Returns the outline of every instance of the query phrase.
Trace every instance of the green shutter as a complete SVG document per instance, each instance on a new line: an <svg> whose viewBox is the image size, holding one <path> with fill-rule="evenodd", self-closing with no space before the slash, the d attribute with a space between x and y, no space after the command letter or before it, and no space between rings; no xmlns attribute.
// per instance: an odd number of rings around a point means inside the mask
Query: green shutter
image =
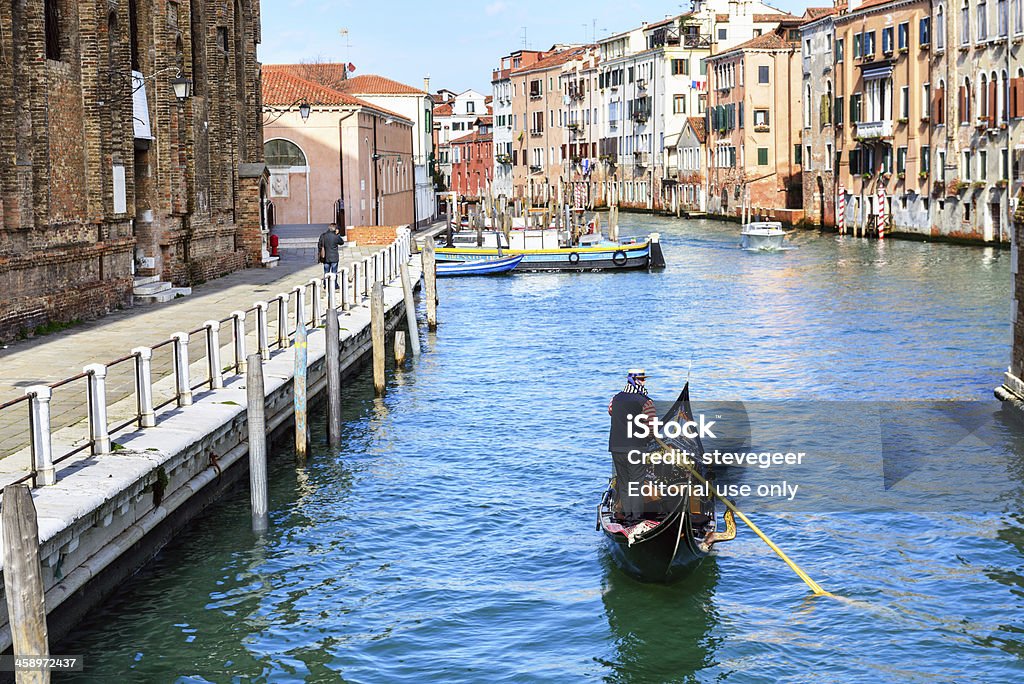
<svg viewBox="0 0 1024 684"><path fill-rule="evenodd" d="M764 166L768 165L768 148L758 148L757 153L758 165Z"/></svg>

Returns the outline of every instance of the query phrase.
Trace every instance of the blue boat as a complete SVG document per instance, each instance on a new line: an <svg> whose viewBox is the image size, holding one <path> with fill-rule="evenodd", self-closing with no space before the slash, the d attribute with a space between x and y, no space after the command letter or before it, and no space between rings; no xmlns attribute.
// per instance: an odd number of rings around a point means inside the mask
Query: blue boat
<svg viewBox="0 0 1024 684"><path fill-rule="evenodd" d="M514 270L525 257L521 254L492 259L485 259L466 262L437 262L436 267L436 276L443 277L492 275L508 273Z"/></svg>

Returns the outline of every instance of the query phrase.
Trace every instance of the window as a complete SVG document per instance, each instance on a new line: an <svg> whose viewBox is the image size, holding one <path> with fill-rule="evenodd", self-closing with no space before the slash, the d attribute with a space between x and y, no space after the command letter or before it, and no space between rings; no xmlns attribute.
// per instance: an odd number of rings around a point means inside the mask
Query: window
<svg viewBox="0 0 1024 684"><path fill-rule="evenodd" d="M904 86L901 88L900 99L900 118L905 119L909 119L909 86Z"/></svg>
<svg viewBox="0 0 1024 684"><path fill-rule="evenodd" d="M882 30L882 50L884 54L890 54L894 51L893 38L893 34L894 30L893 27L887 27Z"/></svg>
<svg viewBox="0 0 1024 684"><path fill-rule="evenodd" d="M946 154L944 150L938 151L938 156L939 174L940 180L946 180L945 170L946 164Z"/></svg>
<svg viewBox="0 0 1024 684"><path fill-rule="evenodd" d="M671 71L672 75L689 75L690 72L689 67L689 59L671 59Z"/></svg>
<svg viewBox="0 0 1024 684"><path fill-rule="evenodd" d="M265 161L268 167L274 168L285 167L305 167L307 163L306 157L299 147L294 143L285 139L274 139L266 142L264 146L264 151Z"/></svg>
<svg viewBox="0 0 1024 684"><path fill-rule="evenodd" d="M835 43L835 47L836 63L843 63L844 53L844 39L837 39Z"/></svg>
<svg viewBox="0 0 1024 684"><path fill-rule="evenodd" d="M542 80L536 80L530 81L529 86L529 94L530 98L535 99L540 97L543 93L543 87Z"/></svg>
<svg viewBox="0 0 1024 684"><path fill-rule="evenodd" d="M768 166L768 147L758 147L757 150L757 164L760 166Z"/></svg>
<svg viewBox="0 0 1024 684"><path fill-rule="evenodd" d="M863 50L866 57L874 55L876 45L875 44L875 31L864 33L863 44Z"/></svg>
<svg viewBox="0 0 1024 684"><path fill-rule="evenodd" d="M723 41L727 39L727 29L723 28L719 28L718 31L718 39L719 41Z"/></svg>
<svg viewBox="0 0 1024 684"><path fill-rule="evenodd" d="M686 95L674 95L673 100L673 114L686 114Z"/></svg>
<svg viewBox="0 0 1024 684"><path fill-rule="evenodd" d="M698 97L698 114L703 114L706 112L707 104L707 94L699 94Z"/></svg>
<svg viewBox="0 0 1024 684"><path fill-rule="evenodd" d="M1008 30L1007 0L997 0L997 35L1001 37L1007 36Z"/></svg>
<svg viewBox="0 0 1024 684"><path fill-rule="evenodd" d="M825 39L826 37L826 52L832 52L833 38L831 34L826 34Z"/></svg>
<svg viewBox="0 0 1024 684"><path fill-rule="evenodd" d="M897 173L905 173L906 169L907 147L899 147L897 151L896 166Z"/></svg>
<svg viewBox="0 0 1024 684"><path fill-rule="evenodd" d="M892 147L886 146L882 155L882 159L881 172L891 174L893 165L893 151Z"/></svg>
<svg viewBox="0 0 1024 684"><path fill-rule="evenodd" d="M987 151L983 150L979 152L979 171L978 176L980 180L987 180Z"/></svg>
<svg viewBox="0 0 1024 684"><path fill-rule="evenodd" d="M968 45L970 42L970 17L968 0L963 0L961 11L961 45Z"/></svg>
<svg viewBox="0 0 1024 684"><path fill-rule="evenodd" d="M58 5L58 0L45 0L44 12L45 16L45 53L46 59L55 60L61 60L61 22L60 11Z"/></svg>
<svg viewBox="0 0 1024 684"><path fill-rule="evenodd" d="M922 87L921 120L929 120L931 113L931 91L929 82L922 85Z"/></svg>
<svg viewBox="0 0 1024 684"><path fill-rule="evenodd" d="M1004 180L1009 180L1009 174L1008 153L1006 149L1002 149L1001 152L1000 178Z"/></svg>
<svg viewBox="0 0 1024 684"><path fill-rule="evenodd" d="M466 105L467 109L467 113L475 113L475 102L473 101L467 101Z"/></svg>
<svg viewBox="0 0 1024 684"><path fill-rule="evenodd" d="M835 98L834 115L834 121L837 126L841 126L843 123L844 112L843 105L843 97L838 96Z"/></svg>
<svg viewBox="0 0 1024 684"><path fill-rule="evenodd" d="M805 86L803 115L803 128L810 128L811 124L811 88L809 84Z"/></svg>
<svg viewBox="0 0 1024 684"><path fill-rule="evenodd" d="M936 35L935 39L936 47L939 51L945 48L945 16L943 7L940 5L937 10L936 17Z"/></svg>
<svg viewBox="0 0 1024 684"><path fill-rule="evenodd" d="M984 0L980 0L977 5L977 37L978 41L987 39L987 4Z"/></svg>
<svg viewBox="0 0 1024 684"><path fill-rule="evenodd" d="M898 25L898 48L901 50L907 50L909 43L909 24L905 22Z"/></svg>
<svg viewBox="0 0 1024 684"><path fill-rule="evenodd" d="M921 171L925 173L930 173L930 146L924 144L920 149L920 163Z"/></svg>
<svg viewBox="0 0 1024 684"><path fill-rule="evenodd" d="M769 127L769 110L765 109L755 109L753 113L753 121L755 129L758 129L762 127L766 129Z"/></svg>
<svg viewBox="0 0 1024 684"><path fill-rule="evenodd" d="M850 150L849 157L849 165L850 173L855 175L861 173L860 164L860 152L858 149Z"/></svg>
<svg viewBox="0 0 1024 684"><path fill-rule="evenodd" d="M1013 26L1015 34L1019 34L1024 33L1024 0L1012 0L1013 8Z"/></svg>
<svg viewBox="0 0 1024 684"><path fill-rule="evenodd" d="M862 99L863 95L860 93L855 93L850 96L850 123L855 124L861 122L862 106Z"/></svg>
<svg viewBox="0 0 1024 684"><path fill-rule="evenodd" d="M963 160L961 172L962 176L965 181L971 181L971 155L970 151L963 151Z"/></svg>
<svg viewBox="0 0 1024 684"><path fill-rule="evenodd" d="M833 171L833 149L832 144L828 143L826 144L825 165L825 171Z"/></svg>
<svg viewBox="0 0 1024 684"><path fill-rule="evenodd" d="M919 42L922 47L930 44L930 17L925 17L920 19L919 26Z"/></svg>
<svg viewBox="0 0 1024 684"><path fill-rule="evenodd" d="M798 165L802 164L801 150L801 146L798 144L794 145L794 149L793 153L794 159L794 163Z"/></svg>
<svg viewBox="0 0 1024 684"><path fill-rule="evenodd" d="M769 66L758 66L758 84L769 84Z"/></svg>
<svg viewBox="0 0 1024 684"><path fill-rule="evenodd" d="M853 51L853 55L855 59L860 58L863 54L863 34L857 33L859 34L854 35Z"/></svg>
<svg viewBox="0 0 1024 684"><path fill-rule="evenodd" d="M809 39L805 39L804 46L804 57L811 57L811 40Z"/></svg>
<svg viewBox="0 0 1024 684"><path fill-rule="evenodd" d="M811 146L806 144L805 149L804 160L803 164L808 171L812 170L812 161Z"/></svg>

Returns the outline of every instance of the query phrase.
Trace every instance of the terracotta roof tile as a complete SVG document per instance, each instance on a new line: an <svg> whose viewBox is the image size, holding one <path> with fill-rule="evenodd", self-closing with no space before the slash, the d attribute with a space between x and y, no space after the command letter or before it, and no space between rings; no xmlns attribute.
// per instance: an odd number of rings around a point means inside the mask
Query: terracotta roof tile
<svg viewBox="0 0 1024 684"><path fill-rule="evenodd" d="M450 141L450 144L462 144L476 142L488 142L493 140L493 133L481 133L477 131L472 132L472 133Z"/></svg>
<svg viewBox="0 0 1024 684"><path fill-rule="evenodd" d="M836 13L836 9L833 7L810 7L806 9L805 14L808 18L815 19L821 18Z"/></svg>
<svg viewBox="0 0 1024 684"><path fill-rule="evenodd" d="M716 55L712 55L708 60L717 60L725 55L744 50L771 50L794 49L794 45L786 40L778 31L771 31L771 32L763 34L741 44L728 49Z"/></svg>
<svg viewBox="0 0 1024 684"><path fill-rule="evenodd" d="M287 65L262 65L262 92L263 104L281 107L293 105L300 99L305 99L310 105L317 106L362 107L409 122L407 117L362 100L356 97L310 81L295 75Z"/></svg>
<svg viewBox="0 0 1024 684"><path fill-rule="evenodd" d="M866 9L883 6L896 1L894 0L868 0L862 4L851 11L852 12L856 12L861 10Z"/></svg>
<svg viewBox="0 0 1024 684"><path fill-rule="evenodd" d="M688 122L695 134L699 142L704 143L707 137L706 130L706 121L704 117L688 117Z"/></svg>
<svg viewBox="0 0 1024 684"><path fill-rule="evenodd" d="M578 56L584 54L586 47L577 47L560 51L549 55L528 66L512 71L512 75L522 74L549 69L561 65Z"/></svg>
<svg viewBox="0 0 1024 684"><path fill-rule="evenodd" d="M436 105L433 109L433 114L435 117L440 116L452 116L452 107L450 103L446 103L444 104Z"/></svg>
<svg viewBox="0 0 1024 684"><path fill-rule="evenodd" d="M418 89L379 75L365 74L367 75L350 76L344 83L341 89L351 94L396 95L404 94L415 95L426 95L425 91Z"/></svg>

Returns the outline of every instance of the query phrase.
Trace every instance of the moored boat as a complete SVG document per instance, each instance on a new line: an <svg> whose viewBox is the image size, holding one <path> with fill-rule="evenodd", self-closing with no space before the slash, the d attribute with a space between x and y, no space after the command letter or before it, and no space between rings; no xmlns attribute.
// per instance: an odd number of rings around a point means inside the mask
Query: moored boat
<svg viewBox="0 0 1024 684"><path fill-rule="evenodd" d="M750 250L771 251L784 249L786 234L780 222L762 221L754 221L744 225L741 234L741 248Z"/></svg>
<svg viewBox="0 0 1024 684"><path fill-rule="evenodd" d="M441 277L476 276L504 274L513 272L523 259L523 255L511 255L493 259L485 259L477 261L457 262L439 262L436 266L436 276Z"/></svg>

